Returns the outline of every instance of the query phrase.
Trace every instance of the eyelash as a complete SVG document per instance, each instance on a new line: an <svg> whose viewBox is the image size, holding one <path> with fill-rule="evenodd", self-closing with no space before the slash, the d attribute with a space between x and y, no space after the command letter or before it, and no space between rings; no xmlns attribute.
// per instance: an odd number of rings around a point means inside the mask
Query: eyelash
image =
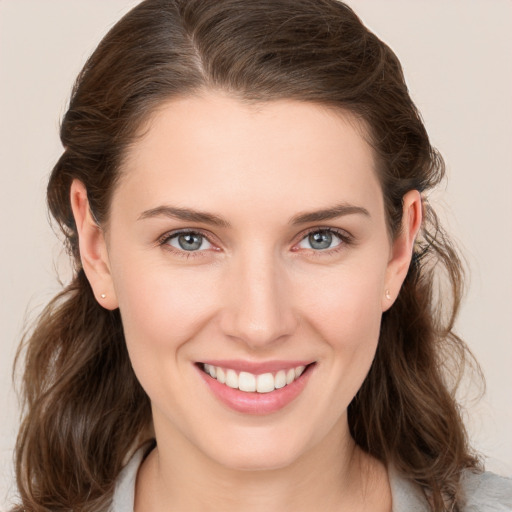
<svg viewBox="0 0 512 512"><path fill-rule="evenodd" d="M294 243L294 247L313 233L326 232L334 235L340 239L340 243L332 248L321 250L307 249L310 253L316 257L335 254L354 243L354 238L346 231L330 227L316 227L308 230L301 235L298 241ZM157 239L157 245L170 252L183 258L188 259L196 257L201 257L206 250L190 251L180 250L168 245L168 241L181 235L194 234L204 237L210 244L215 245L210 235L200 230L183 229L185 230L174 231L166 233ZM292 252L299 252L298 249Z"/></svg>
<svg viewBox="0 0 512 512"><path fill-rule="evenodd" d="M310 235L314 233L329 233L340 239L340 243L334 247L321 250L307 249L309 254L314 257L322 257L334 255L354 244L354 237L346 231L330 227L316 227L308 230L300 236L300 239L293 245L296 246ZM299 250L293 252L299 252Z"/></svg>
<svg viewBox="0 0 512 512"><path fill-rule="evenodd" d="M174 231L166 233L159 238L157 242L157 245L170 252L176 255L185 259L188 259L197 257L201 257L205 251L190 251L180 250L173 247L168 244L170 240L179 236L188 234L192 235L196 234L200 236L205 238L210 244L215 245L208 234L200 230L183 229L185 230Z"/></svg>

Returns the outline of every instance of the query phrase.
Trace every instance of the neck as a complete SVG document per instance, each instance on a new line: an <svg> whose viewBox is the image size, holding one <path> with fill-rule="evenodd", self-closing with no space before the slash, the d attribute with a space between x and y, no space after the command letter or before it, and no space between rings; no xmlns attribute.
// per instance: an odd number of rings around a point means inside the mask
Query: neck
<svg viewBox="0 0 512 512"><path fill-rule="evenodd" d="M244 510L248 512L293 510L297 512L315 511L366 510L390 510L389 488L385 468L358 448L348 433L348 428L342 429L338 424L321 443L302 455L291 464L283 468L269 469L253 471L228 468L217 463L196 450L187 442L173 442L172 446L160 441L142 465L137 479L135 512L144 511L178 512L194 510L221 510L225 512Z"/></svg>

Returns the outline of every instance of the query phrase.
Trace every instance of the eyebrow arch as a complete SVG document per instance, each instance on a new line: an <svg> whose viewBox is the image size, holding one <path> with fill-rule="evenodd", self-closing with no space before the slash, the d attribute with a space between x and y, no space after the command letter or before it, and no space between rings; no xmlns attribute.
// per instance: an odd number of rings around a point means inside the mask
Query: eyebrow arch
<svg viewBox="0 0 512 512"><path fill-rule="evenodd" d="M372 218L368 210L362 207L348 204L341 204L330 208L298 214L291 218L290 223L293 225L329 220L348 215L361 214L367 217Z"/></svg>
<svg viewBox="0 0 512 512"><path fill-rule="evenodd" d="M151 209L145 211L139 216L138 220L140 220L162 216L185 221L197 222L225 228L229 228L230 224L223 218L213 214L196 210L168 206L164 205Z"/></svg>
<svg viewBox="0 0 512 512"><path fill-rule="evenodd" d="M197 222L225 228L231 227L230 223L226 220L219 216L206 212L185 208L173 207L165 205L144 211L137 219L141 220L158 217L162 216L184 221ZM348 215L359 214L369 217L371 217L367 209L357 206L345 204L341 204L330 208L309 212L299 214L292 217L289 223L295 225L328 220Z"/></svg>

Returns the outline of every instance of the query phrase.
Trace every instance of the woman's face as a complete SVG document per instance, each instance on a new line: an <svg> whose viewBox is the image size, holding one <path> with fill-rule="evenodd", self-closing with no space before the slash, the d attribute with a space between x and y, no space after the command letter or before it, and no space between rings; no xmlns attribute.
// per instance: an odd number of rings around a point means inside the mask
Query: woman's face
<svg viewBox="0 0 512 512"><path fill-rule="evenodd" d="M157 438L233 468L257 469L284 467L314 449L348 435L347 408L369 370L376 349L382 312L391 305L385 289L398 293L401 282L387 228L381 190L376 174L373 153L352 118L306 102L280 101L251 105L214 93L171 101L159 108L143 137L130 149L118 187L114 192L106 239L109 274L122 317L128 349L135 373L151 400ZM216 379L206 373L205 363L213 367Z"/></svg>

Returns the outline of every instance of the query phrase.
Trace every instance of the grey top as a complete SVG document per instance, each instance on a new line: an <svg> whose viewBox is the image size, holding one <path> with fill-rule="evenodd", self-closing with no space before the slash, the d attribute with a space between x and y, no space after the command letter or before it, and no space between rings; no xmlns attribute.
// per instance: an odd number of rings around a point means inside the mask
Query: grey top
<svg viewBox="0 0 512 512"><path fill-rule="evenodd" d="M462 478L462 482L466 497L466 502L461 512L512 512L512 479L499 476L489 472L479 474L467 471ZM421 489L405 479L391 468L389 472L389 476L392 495L392 512L430 512L429 508ZM137 451L122 471L118 477L112 503L112 512L133 512L135 484L138 469L148 448L144 447Z"/></svg>

